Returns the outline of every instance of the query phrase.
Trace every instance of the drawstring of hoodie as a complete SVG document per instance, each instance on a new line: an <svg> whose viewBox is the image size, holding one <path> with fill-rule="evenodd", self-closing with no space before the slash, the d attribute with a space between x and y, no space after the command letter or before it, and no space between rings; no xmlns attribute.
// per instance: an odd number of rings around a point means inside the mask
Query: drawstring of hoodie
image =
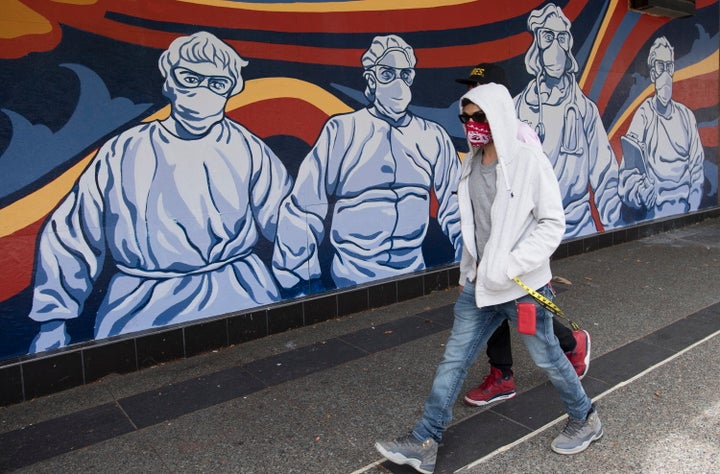
<svg viewBox="0 0 720 474"><path fill-rule="evenodd" d="M499 155L498 158L498 162L500 166L502 169L502 173L507 191L510 193L510 197L514 199L514 194L511 188L504 163L504 160L501 160Z"/></svg>
<svg viewBox="0 0 720 474"><path fill-rule="evenodd" d="M536 73L535 83L536 91L538 102L538 122L536 126L536 132L541 141L544 141L545 135L545 129L543 119L543 101L541 97L540 86L540 72Z"/></svg>

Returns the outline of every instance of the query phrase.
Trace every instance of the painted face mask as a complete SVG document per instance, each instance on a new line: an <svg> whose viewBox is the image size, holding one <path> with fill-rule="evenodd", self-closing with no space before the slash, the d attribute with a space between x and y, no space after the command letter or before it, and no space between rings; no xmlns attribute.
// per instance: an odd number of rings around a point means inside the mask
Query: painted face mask
<svg viewBox="0 0 720 474"><path fill-rule="evenodd" d="M385 115L396 120L404 115L411 100L412 94L409 85L399 78L385 84L378 82L375 92L375 106Z"/></svg>
<svg viewBox="0 0 720 474"><path fill-rule="evenodd" d="M187 88L179 86L175 81L171 84L167 80L164 94L172 103L172 116L186 130L193 135L203 135L216 123L223 119L227 98L216 93L205 87Z"/></svg>
<svg viewBox="0 0 720 474"><path fill-rule="evenodd" d="M546 28L540 28L537 33L537 37L538 45L542 53L542 64L547 74L552 77L559 78L565 73L570 41L570 36L568 31L556 31Z"/></svg>
<svg viewBox="0 0 720 474"><path fill-rule="evenodd" d="M481 123L470 121L465 123L465 127L467 138L471 146L476 147L480 147L484 146L492 141L492 135L489 124L488 122Z"/></svg>
<svg viewBox="0 0 720 474"><path fill-rule="evenodd" d="M667 106L672 96L672 92L673 80L669 73L664 72L657 78L655 82L656 93L658 100L664 105L662 106Z"/></svg>

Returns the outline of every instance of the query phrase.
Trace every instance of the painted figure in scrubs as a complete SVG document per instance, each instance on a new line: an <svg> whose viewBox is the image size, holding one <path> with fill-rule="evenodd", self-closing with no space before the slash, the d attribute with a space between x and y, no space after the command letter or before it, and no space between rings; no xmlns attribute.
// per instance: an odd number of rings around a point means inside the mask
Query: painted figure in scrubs
<svg viewBox="0 0 720 474"><path fill-rule="evenodd" d="M279 205L293 185L282 163L259 138L223 114L228 98L244 89L241 69L248 63L226 44L205 31L176 39L158 60L165 81L162 93L171 101L171 113L168 119L141 124L124 132L104 144L72 190L51 215L40 235L31 318L41 323L41 330L30 346L30 353L63 346L70 342L65 325L68 320L78 317L104 266L112 265L114 271L95 318L95 338L100 338L217 315L279 300L279 291L267 266L253 252L261 234L271 242L275 237Z"/></svg>
<svg viewBox="0 0 720 474"><path fill-rule="evenodd" d="M314 146L301 164L292 192L281 206L279 226L273 257L273 270L282 286L300 291L307 282L312 286L321 276L319 249L324 238L328 238L332 248L331 277L337 288L425 269L421 245L427 232L432 191L439 201L438 222L455 249L457 260L461 254L459 214L455 192L458 180L459 160L450 138L440 125L413 115L407 109L412 96L411 89L415 75L416 60L413 49L399 36L377 36L362 57L366 86L365 95L371 103L367 108L332 117L327 121Z"/></svg>
<svg viewBox="0 0 720 474"><path fill-rule="evenodd" d="M624 154L620 172L620 190L623 201L633 209L645 209L648 219L684 213L698 209L701 201L704 179L703 163L704 152L694 115L690 109L672 99L672 92L674 69L674 50L665 37L656 38L651 48L647 62L650 72L650 78L655 84L655 95L646 99L636 111L623 142Z"/></svg>
<svg viewBox="0 0 720 474"><path fill-rule="evenodd" d="M596 207L603 229L611 229L620 223L621 202L618 193L618 164L595 104L585 96L576 81L575 75L579 68L572 52L573 38L570 32L571 24L560 8L552 3L530 13L528 20L528 29L533 35L533 42L525 57L525 64L528 72L535 77L514 100L519 118L534 127L543 144L543 149L551 161L560 185L566 217L565 239L593 233L599 230L593 218L591 208L591 191L595 198L592 204Z"/></svg>

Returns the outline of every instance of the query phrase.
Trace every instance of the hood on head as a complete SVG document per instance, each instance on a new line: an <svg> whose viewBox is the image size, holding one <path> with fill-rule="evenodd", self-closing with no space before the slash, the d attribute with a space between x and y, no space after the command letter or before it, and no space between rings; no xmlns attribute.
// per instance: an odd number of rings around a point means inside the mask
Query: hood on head
<svg viewBox="0 0 720 474"><path fill-rule="evenodd" d="M460 113L462 113L462 105L463 99L468 99L479 107L486 115L488 120L499 159L501 162L510 156L515 146L518 126L514 104L509 92L505 86L494 83L489 83L475 87L464 94L459 102Z"/></svg>

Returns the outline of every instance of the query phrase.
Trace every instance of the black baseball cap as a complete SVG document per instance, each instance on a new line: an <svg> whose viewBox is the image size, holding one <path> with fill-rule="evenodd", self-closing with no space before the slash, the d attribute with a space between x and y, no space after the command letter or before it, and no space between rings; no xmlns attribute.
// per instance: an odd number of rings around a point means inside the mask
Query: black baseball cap
<svg viewBox="0 0 720 474"><path fill-rule="evenodd" d="M508 85L504 69L499 65L491 63L481 63L472 68L467 78L456 79L456 82L463 84L469 85L493 83L501 84L507 88Z"/></svg>

